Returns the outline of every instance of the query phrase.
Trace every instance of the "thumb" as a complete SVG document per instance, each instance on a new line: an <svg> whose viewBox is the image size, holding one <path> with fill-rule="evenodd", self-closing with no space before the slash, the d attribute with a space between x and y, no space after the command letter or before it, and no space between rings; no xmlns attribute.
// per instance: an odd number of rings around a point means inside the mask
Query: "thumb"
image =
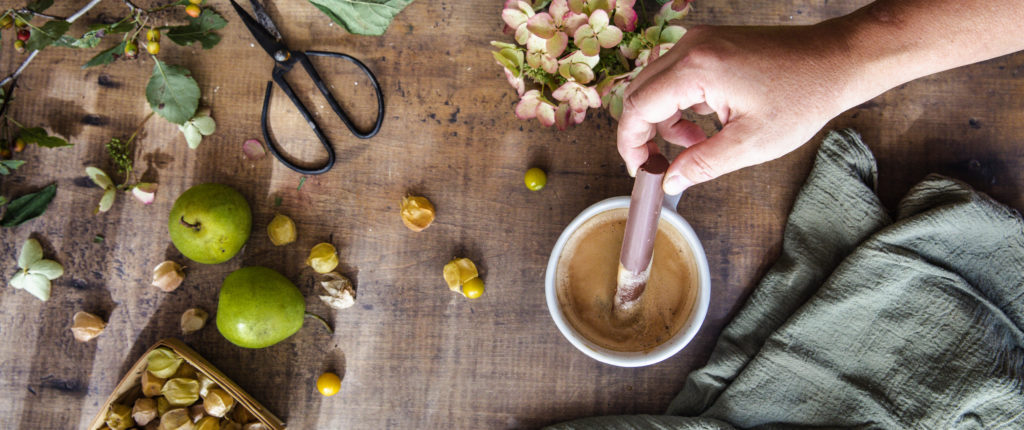
<svg viewBox="0 0 1024 430"><path fill-rule="evenodd" d="M671 195L679 194L690 186L711 180L730 172L774 158L767 154L762 154L755 150L752 145L754 128L750 127L742 120L734 120L713 136L688 148L675 158L667 171L663 184L665 193Z"/></svg>

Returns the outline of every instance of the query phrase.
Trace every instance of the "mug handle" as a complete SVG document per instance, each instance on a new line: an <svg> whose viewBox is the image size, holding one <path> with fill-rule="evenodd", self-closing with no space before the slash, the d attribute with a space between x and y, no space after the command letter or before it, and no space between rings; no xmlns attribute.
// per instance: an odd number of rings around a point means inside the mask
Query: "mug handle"
<svg viewBox="0 0 1024 430"><path fill-rule="evenodd" d="M663 200L663 205L674 212L678 212L677 207L681 199L682 193L680 193L675 195L671 195L665 194Z"/></svg>

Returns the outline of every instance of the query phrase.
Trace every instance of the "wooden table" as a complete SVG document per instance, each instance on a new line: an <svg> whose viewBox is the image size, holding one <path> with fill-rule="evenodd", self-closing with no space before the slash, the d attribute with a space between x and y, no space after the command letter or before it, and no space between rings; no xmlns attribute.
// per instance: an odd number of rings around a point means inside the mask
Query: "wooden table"
<svg viewBox="0 0 1024 430"><path fill-rule="evenodd" d="M76 143L72 148L27 150L25 167L2 179L2 194L11 197L57 182L58 195L44 217L0 233L0 272L5 285L24 239L35 236L66 269L45 304L24 292L0 287L0 428L77 428L91 420L126 368L155 340L179 335L179 314L195 305L214 313L220 283L227 274L241 266L266 265L297 281L311 311L327 316L337 329L333 337L311 322L289 340L264 350L245 350L229 344L212 326L182 338L295 428L522 428L599 414L660 413L682 386L685 375L705 362L719 332L778 254L786 214L809 168L820 138L779 160L731 174L687 192L680 209L703 240L712 272L711 310L699 335L685 351L662 363L637 370L603 366L574 349L554 328L543 299L543 275L549 252L562 228L584 207L607 197L627 194L632 185L614 148L615 122L602 112L564 133L512 115L514 95L489 53L491 40L511 40L501 33L500 2L418 1L403 11L383 38L350 36L303 0L270 2L269 9L292 48L334 50L357 55L376 71L386 96L387 115L381 134L369 141L355 140L325 109L317 109L341 159L329 174L302 179L270 158L246 161L239 148L244 140L259 137L259 110L272 62L253 41L225 0L210 1L230 22L212 52L165 43L161 59L191 68L219 127L197 150L189 150L176 127L157 117L147 123L134 155L142 178L160 183L156 202L147 207L122 194L110 212L92 215L101 192L84 177L85 165L114 170L102 144L112 137L126 138L149 110L143 94L153 64L147 57L86 70L78 68L96 51L45 50L22 77L13 116L23 123L40 124ZM1024 55L1017 54L919 80L893 90L839 117L828 128L853 126L860 131L879 161L881 198L891 208L910 186L932 171L960 178L1017 209L1024 206ZM151 268L166 258L186 262L167 239L166 218L175 197L192 185L212 181L233 185L247 197L254 210L253 234L241 255L221 265L190 265L184 286L169 294L149 286ZM700 0L686 24L806 24L850 12L866 2ZM339 248L342 271L358 285L357 306L335 313L318 300L303 260L313 244L331 240ZM272 131L290 152L307 161L320 160L316 140L280 91L274 92ZM441 277L441 266L454 255L472 257L481 267L488 291L472 302L448 291ZM374 115L364 82L353 69L323 73L364 125ZM422 234L408 231L398 219L399 200L408 193L428 196L438 208L437 222ZM107 330L92 343L76 343L69 332L71 316L82 309L110 319ZM298 223L299 241L281 248L271 245L264 229L276 211L290 216ZM317 374L331 369L344 376L341 394L325 399L313 389ZM522 174L529 166L542 166L550 174L547 189L534 193L523 187ZM121 2L108 1L85 17L76 32L88 21L125 13ZM23 58L4 45L0 67L6 75ZM67 14L86 2L78 0L53 7L52 14ZM312 98L308 83L299 92Z"/></svg>

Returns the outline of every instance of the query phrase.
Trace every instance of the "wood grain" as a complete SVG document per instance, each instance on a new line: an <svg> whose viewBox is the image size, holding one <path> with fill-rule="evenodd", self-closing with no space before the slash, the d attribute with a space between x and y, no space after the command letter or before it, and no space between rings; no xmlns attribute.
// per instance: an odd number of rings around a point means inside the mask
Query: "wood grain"
<svg viewBox="0 0 1024 430"><path fill-rule="evenodd" d="M327 174L308 178L299 190L300 176L268 158L253 163L242 158L241 142L259 136L259 110L272 62L250 37L225 0L207 1L229 20L220 45L207 52L163 43L162 60L191 68L219 127L197 150L189 150L177 128L156 117L148 122L134 155L141 177L161 184L156 202L146 207L123 195L109 213L91 215L102 192L85 180L84 167L92 164L113 171L102 144L112 137L127 137L148 111L143 92L153 64L147 57L86 70L78 68L95 53L54 48L43 51L21 79L12 115L22 123L41 124L76 143L73 148L27 150L25 167L2 179L0 194L11 197L57 182L58 194L45 216L14 229L0 229L0 272L6 286L22 241L33 236L66 268L47 303L5 286L0 293L0 428L80 428L86 425L130 365L157 339L178 335L179 313L195 305L214 312L219 284L232 269L266 264L298 282L310 310L330 318L337 329L333 338L313 323L285 342L263 350L237 349L210 327L182 338L293 428L528 428L594 414L662 413L689 371L705 362L719 332L778 254L786 214L811 164L820 136L788 156L688 190L680 209L703 240L711 267L713 291L708 317L699 335L685 351L660 364L640 369L612 368L585 357L558 334L543 301L543 271L559 231L583 208L606 197L629 194L631 183L614 148L615 122L603 113L592 114L583 125L565 132L514 119L514 95L489 53L491 40L511 40L501 32L500 2L417 1L402 12L384 37L349 36L304 0L269 2L268 8L291 48L342 51L362 59L380 78L387 107L383 130L372 140L357 140L316 101L310 85L295 81L338 151L339 164ZM891 208L909 187L932 171L960 178L1015 208L1024 208L1024 55L1018 54L927 77L893 90L840 116L827 127L856 127L874 151L880 166L880 196ZM191 264L183 287L169 294L149 286L150 269L167 258L185 262L167 239L166 217L175 197L193 184L212 181L233 185L249 199L254 211L254 234L238 258L216 266ZM811 0L700 0L686 24L805 24L844 14L866 3ZM313 244L330 240L339 249L343 272L354 280L359 294L355 308L334 312L318 301L303 260ZM312 133L278 89L274 92L271 126L278 142L298 159L314 163L324 157ZM316 59L318 68L363 125L373 120L372 100L356 70ZM488 289L482 298L471 302L448 291L441 277L441 266L454 255L471 257L479 266ZM421 234L408 231L399 219L398 204L405 193L427 195L438 209L437 222ZM106 332L90 344L75 343L69 330L72 315L82 309L110 319ZM292 216L299 228L298 242L274 248L264 230L276 211ZM341 394L325 399L314 391L316 375L330 369L344 376ZM547 189L534 193L522 186L522 174L530 166L542 166L550 175ZM75 31L96 20L124 14L123 4L110 0L76 24ZM23 58L5 45L0 54L0 71L11 71ZM53 14L70 13L86 1L74 0L55 5Z"/></svg>

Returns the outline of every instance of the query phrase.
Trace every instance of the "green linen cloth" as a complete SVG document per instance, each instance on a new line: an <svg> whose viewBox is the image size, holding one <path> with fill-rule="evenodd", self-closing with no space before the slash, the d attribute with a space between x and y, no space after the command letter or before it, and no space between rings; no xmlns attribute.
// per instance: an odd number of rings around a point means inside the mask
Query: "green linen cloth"
<svg viewBox="0 0 1024 430"><path fill-rule="evenodd" d="M782 255L753 292L742 309L724 330L706 366L691 373L664 416L615 416L581 419L553 427L561 429L645 428L662 429L784 428L811 427L976 429L981 428L1024 428L1024 227L1020 214L958 181L932 174L912 189L899 204L895 219L891 219L874 192L878 176L873 156L854 131L830 132L820 149L813 169L797 198L785 228Z"/></svg>

